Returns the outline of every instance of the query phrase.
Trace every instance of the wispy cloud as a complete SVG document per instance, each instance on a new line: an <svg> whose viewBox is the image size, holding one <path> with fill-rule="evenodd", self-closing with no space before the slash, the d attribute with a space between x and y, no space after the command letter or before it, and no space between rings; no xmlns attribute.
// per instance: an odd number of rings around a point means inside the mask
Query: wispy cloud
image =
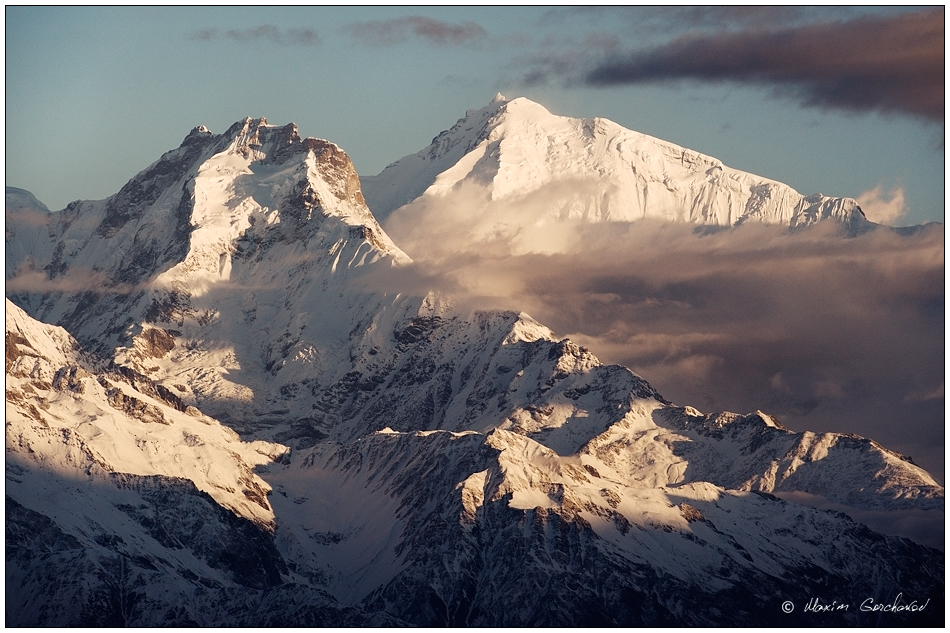
<svg viewBox="0 0 950 633"><path fill-rule="evenodd" d="M414 36L430 44L440 46L462 46L476 44L488 38L487 30L471 21L460 24L441 21L421 16L407 16L381 21L367 21L350 24L345 29L351 36L365 44L376 46L390 46L402 43Z"/></svg>
<svg viewBox="0 0 950 633"><path fill-rule="evenodd" d="M7 226L41 226L49 224L51 219L50 212L46 209L41 209L30 203L19 200L10 200L8 197L6 210Z"/></svg>
<svg viewBox="0 0 950 633"><path fill-rule="evenodd" d="M279 45L318 46L323 42L314 28L293 28L281 29L272 25L266 24L257 27L246 29L234 29L222 31L212 28L201 29L189 35L189 39L208 42L226 40L242 43L262 42Z"/></svg>
<svg viewBox="0 0 950 633"><path fill-rule="evenodd" d="M879 184L873 188L858 195L856 199L868 219L874 222L887 225L895 225L905 216L908 210L905 200L905 192L903 187L896 187L890 191L885 191L883 186Z"/></svg>
<svg viewBox="0 0 950 633"><path fill-rule="evenodd" d="M12 278L6 280L5 287L7 293L41 293L60 292L70 294L89 292L100 294L128 294L144 287L123 283L118 283L100 271L96 271L89 269L72 269L66 274L51 279L45 272L24 267L16 272Z"/></svg>
<svg viewBox="0 0 950 633"><path fill-rule="evenodd" d="M902 536L937 549L944 550L945 517L942 511L916 509L890 510L864 510L832 502L823 497L803 492L776 492L777 496L785 500L808 505L819 509L843 512L855 520L866 524L876 531L885 534Z"/></svg>

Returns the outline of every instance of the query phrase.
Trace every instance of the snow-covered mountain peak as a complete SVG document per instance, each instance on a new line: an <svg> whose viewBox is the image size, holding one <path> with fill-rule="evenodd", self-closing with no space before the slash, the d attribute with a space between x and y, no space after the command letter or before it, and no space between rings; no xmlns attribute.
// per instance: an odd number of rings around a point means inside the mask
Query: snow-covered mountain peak
<svg viewBox="0 0 950 633"><path fill-rule="evenodd" d="M323 205L328 214L353 217L362 221L368 217L361 191L358 177L348 155L334 143L311 137L301 139L296 124L272 125L263 117L257 118L247 117L231 125L224 134L216 135L203 125L195 127L186 137L179 148L166 153L159 161L132 180L141 180L148 176L172 171L168 163L190 162L191 173L213 169L220 173L240 174L259 173L261 165L280 166L296 158L298 163L307 163L310 169L296 175L312 180L324 180L333 198L348 204L352 208L343 208L333 204ZM225 159L226 155L237 155L239 159ZM199 155L195 150L196 146L205 149Z"/></svg>
<svg viewBox="0 0 950 633"><path fill-rule="evenodd" d="M306 294L311 286L346 286L344 279L377 262L384 267L409 260L373 218L363 199L358 176L347 154L334 143L314 138L301 138L294 124L275 126L248 116L217 136L201 125L191 131L180 145L134 177L115 195L105 200L76 202L64 211L50 214L42 223L15 222L7 227L7 278L31 274L61 279L54 294L33 294L33 285L22 286L19 301L50 320L67 326L84 342L113 357L111 349L140 369L146 369L140 354L127 354L136 349L135 339L156 323L164 323L181 334L185 321L196 320L202 325L213 324L236 287L260 293L279 289ZM246 295L238 312L257 302L253 295ZM91 291L81 305L76 303L74 292Z"/></svg>
<svg viewBox="0 0 950 633"><path fill-rule="evenodd" d="M31 192L15 187L5 186L5 208L7 213L14 212L29 211L44 213L49 213L48 207L34 196Z"/></svg>
<svg viewBox="0 0 950 633"><path fill-rule="evenodd" d="M466 196L484 199L481 204L518 201L542 191L545 202L519 220L527 227L564 220L601 221L633 221L647 218L706 225L731 226L750 221L799 227L830 219L857 231L868 224L856 202L849 198L831 198L818 194L806 197L779 182L730 168L717 159L629 129L603 118L573 118L552 114L542 105L523 97L493 101L486 107L470 111L451 128L435 137L429 147L393 163L377 176L364 178L364 193L376 217L384 221L399 208L418 199L435 201L458 195L464 184ZM424 223L409 210L406 223Z"/></svg>
<svg viewBox="0 0 950 633"><path fill-rule="evenodd" d="M210 129L203 125L199 125L192 129L190 133L185 138L182 143L183 146L201 142L205 140L209 140L214 136Z"/></svg>
<svg viewBox="0 0 950 633"><path fill-rule="evenodd" d="M503 104L500 110L509 115L521 118L533 118L537 122L542 124L547 117L556 116L551 114L549 110L542 105L525 97L517 97L512 99L503 99ZM499 102L493 99L492 105ZM559 118L567 118L565 117L556 117Z"/></svg>
<svg viewBox="0 0 950 633"><path fill-rule="evenodd" d="M259 185L256 190L225 184L229 196L249 195L262 205L280 211L280 196L287 196L286 185L291 187L290 195L298 197L293 203L311 208L317 205L324 216L348 217L358 222L374 222L365 205L360 188L359 179L349 158L343 150L331 142L310 137L301 139L296 125L292 123L282 126L269 125L265 119L247 118L232 125L216 145L217 152L202 164L199 171L203 173L226 174L257 177L252 179L266 181L269 191L265 192ZM279 172L283 173L286 181L280 187L274 176Z"/></svg>

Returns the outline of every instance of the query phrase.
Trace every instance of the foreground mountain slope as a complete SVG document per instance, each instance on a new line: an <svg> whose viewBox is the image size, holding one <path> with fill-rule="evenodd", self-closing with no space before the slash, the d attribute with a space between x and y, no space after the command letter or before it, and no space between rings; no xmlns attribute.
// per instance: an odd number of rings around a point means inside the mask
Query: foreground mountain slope
<svg viewBox="0 0 950 633"><path fill-rule="evenodd" d="M140 375L116 367L106 368L79 349L78 343L62 330L35 321L6 301L6 622L13 626L220 625L224 623L249 625L323 623L330 625L388 623L386 618L370 620L357 609L344 607L319 588L298 587L296 598L306 597L311 613L286 611L281 596L293 582L273 542L275 518L267 497L271 487L251 469L288 455L286 447L263 442L243 443L234 433Z"/></svg>
<svg viewBox="0 0 950 633"><path fill-rule="evenodd" d="M298 561L325 560L327 553L361 551L359 560L373 563L341 569L340 579L360 579L349 595L362 596L368 575L381 585L361 602L416 623L432 625L594 625L811 623L807 614L786 617L779 605L790 598L803 607L803 597L818 592L849 601L864 593L874 595L904 588L906 595L929 596L942 585L933 580L943 567L941 555L901 539L879 537L840 514L823 512L754 493L730 491L705 483L640 488L623 485L617 471L604 467L598 472L585 458L563 458L522 435L496 430L486 435L438 432L382 433L340 448L316 447L301 461L301 472L288 469L274 480L290 494L295 480L304 476L344 495L357 495L377 534L403 533L402 544L378 537L372 542L364 541L357 521L342 533L329 523L319 539L300 537ZM829 617L828 623L855 624L875 621L860 612ZM294 500L300 509L324 502L314 494ZM906 575L908 564L920 564L920 584Z"/></svg>
<svg viewBox="0 0 950 633"><path fill-rule="evenodd" d="M62 212L39 216L29 209L7 215L8 295L34 318L54 320L79 341L8 306L8 505L7 604L24 604L22 624L133 623L267 624L334 623L492 624L809 623L780 612L781 601L819 596L889 600L900 592L922 602L943 595L943 553L905 540L877 534L841 515L775 499L767 493L808 495L873 512L943 512L943 489L925 471L869 440L835 434L792 433L766 414L705 414L669 403L643 379L624 367L610 366L522 313L470 310L441 295L402 292L398 271L408 259L389 239L363 203L359 180L342 150L325 141L299 138L294 127L247 119L219 136L197 127L181 144L106 201L75 203ZM906 613L892 623L942 621L942 602L923 612ZM834 618L839 625L873 622L854 612ZM70 603L109 617L76 616ZM108 586L116 566L128 583Z"/></svg>
<svg viewBox="0 0 950 633"><path fill-rule="evenodd" d="M435 137L429 147L393 163L376 176L363 177L363 193L375 215L388 224L401 218L407 224L425 217L425 211L440 204L470 204L482 215L504 202L506 213L500 213L496 224L513 223L523 227L569 219L592 221L630 221L652 219L716 226L732 226L752 221L798 228L829 219L855 231L870 225L853 199L800 194L783 184L727 167L717 159L626 129L603 118L578 119L553 115L542 106L525 98L509 100L499 94L487 107L469 111L454 126ZM390 218L398 208L415 201L414 206ZM496 225L481 227L487 235Z"/></svg>
<svg viewBox="0 0 950 633"><path fill-rule="evenodd" d="M942 554L903 539L877 535L839 513L825 512L747 491L731 491L706 482L662 484L633 476L622 456L637 457L637 450L609 453L598 440L574 456L562 456L520 433L424 431L401 433L388 429L344 443L328 442L293 451L259 441L245 445L216 422L162 394L144 376L104 372L60 329L39 324L8 303L7 420L7 620L13 624L78 625L343 625L411 623L426 625L591 625L811 623L806 614L786 615L779 606L789 598L801 606L815 592L845 600L902 593L924 602L941 592ZM846 612L830 615L826 623L846 625L875 623L873 616ZM931 611L909 612L898 620L902 624L939 622L936 604ZM97 391L103 384L122 385L123 399ZM631 416L607 432L612 437L631 426ZM259 463L258 475L248 474L246 463ZM147 474L158 465L169 475Z"/></svg>
<svg viewBox="0 0 950 633"><path fill-rule="evenodd" d="M263 442L242 444L235 433L181 402L174 393L125 368L115 367L108 370L81 353L78 345L64 330L37 323L7 300L6 316L7 414L7 443L32 459L55 469L56 465L71 464L89 473L123 472L143 476L165 476L188 480L222 506L262 526L270 525L274 517L266 501L267 484L254 475L251 469L287 452L287 448Z"/></svg>

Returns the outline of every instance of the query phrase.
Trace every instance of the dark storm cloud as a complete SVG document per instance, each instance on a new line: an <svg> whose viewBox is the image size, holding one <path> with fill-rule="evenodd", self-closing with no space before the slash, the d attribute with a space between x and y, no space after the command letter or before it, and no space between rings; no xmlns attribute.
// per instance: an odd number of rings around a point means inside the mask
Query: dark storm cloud
<svg viewBox="0 0 950 633"><path fill-rule="evenodd" d="M189 39L208 42L220 40L228 40L242 43L265 42L280 45L316 46L321 44L321 39L315 30L311 28L295 28L281 29L272 25L267 24L248 29L233 29L221 32L216 29L208 28L197 31L189 35Z"/></svg>
<svg viewBox="0 0 950 633"><path fill-rule="evenodd" d="M441 46L459 46L475 44L487 38L488 34L484 28L473 22L467 22L460 24L445 22L422 16L408 16L382 21L368 21L350 24L346 29L354 38L366 44L377 46L389 46L404 42L414 35L430 44Z"/></svg>
<svg viewBox="0 0 950 633"><path fill-rule="evenodd" d="M768 86L793 94L803 105L836 108L853 111L876 111L909 115L942 122L944 117L944 8L887 16L865 16L845 21L817 23L771 30L760 29L704 35L687 34L654 48L608 56L583 76L588 85L605 86L688 79L707 82L727 81Z"/></svg>

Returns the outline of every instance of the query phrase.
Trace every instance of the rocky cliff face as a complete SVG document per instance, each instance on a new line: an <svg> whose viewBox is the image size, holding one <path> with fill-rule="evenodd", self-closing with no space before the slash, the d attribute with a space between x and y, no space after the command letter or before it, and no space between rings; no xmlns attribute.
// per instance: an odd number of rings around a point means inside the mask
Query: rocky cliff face
<svg viewBox="0 0 950 633"><path fill-rule="evenodd" d="M814 624L802 611L807 600L932 600L927 610L901 612L884 621L856 610L836 612L822 624L942 623L943 553L901 538L879 534L841 514L779 499L771 494L810 496L862 512L943 514L943 488L922 469L867 439L833 434L792 433L767 414L707 414L668 402L642 378L622 366L604 366L590 351L562 339L523 313L459 309L449 297L405 293L386 275L408 261L364 205L359 180L344 152L327 141L299 138L296 128L247 119L218 136L201 127L108 200L76 203L39 221L28 210L7 216L7 251L7 618L20 625L371 625ZM471 154L447 136L442 155ZM780 608L786 599L798 606L791 616Z"/></svg>

